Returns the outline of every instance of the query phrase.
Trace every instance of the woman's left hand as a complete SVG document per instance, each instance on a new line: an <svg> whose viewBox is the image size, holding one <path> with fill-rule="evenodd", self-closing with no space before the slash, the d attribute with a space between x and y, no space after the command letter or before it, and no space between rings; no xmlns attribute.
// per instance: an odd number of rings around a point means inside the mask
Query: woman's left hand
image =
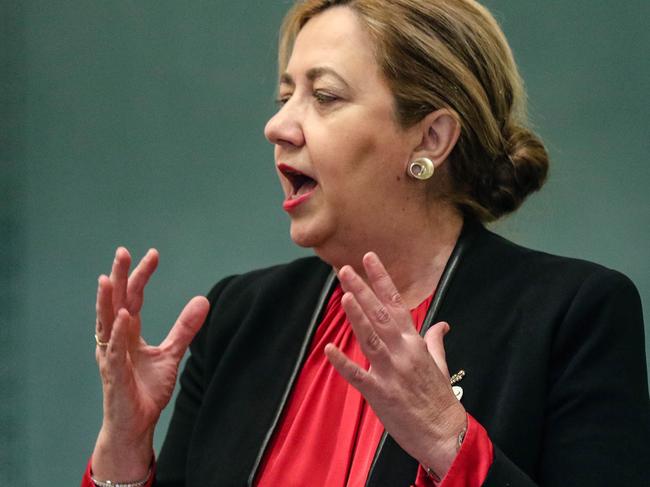
<svg viewBox="0 0 650 487"><path fill-rule="evenodd" d="M326 355L337 371L363 395L388 432L405 451L442 478L446 474L456 455L458 434L467 426L466 411L453 393L446 363L443 339L450 326L442 321L432 326L423 339L416 331L410 313L387 272L375 253L369 253L364 256L363 263L370 286L349 266L342 267L338 274L344 292L342 303L362 351L370 362L370 368L365 370L351 360L331 343L325 347Z"/></svg>

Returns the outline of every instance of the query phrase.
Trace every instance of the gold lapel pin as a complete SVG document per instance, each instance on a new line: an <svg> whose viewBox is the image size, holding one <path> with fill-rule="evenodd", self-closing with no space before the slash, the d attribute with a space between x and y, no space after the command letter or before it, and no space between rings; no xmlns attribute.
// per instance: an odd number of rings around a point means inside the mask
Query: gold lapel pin
<svg viewBox="0 0 650 487"><path fill-rule="evenodd" d="M452 390L458 401L460 401L463 395L463 390L461 386L455 385L459 382L465 377L466 373L465 371L461 369L456 373L451 376L450 381L451 387L452 385Z"/></svg>

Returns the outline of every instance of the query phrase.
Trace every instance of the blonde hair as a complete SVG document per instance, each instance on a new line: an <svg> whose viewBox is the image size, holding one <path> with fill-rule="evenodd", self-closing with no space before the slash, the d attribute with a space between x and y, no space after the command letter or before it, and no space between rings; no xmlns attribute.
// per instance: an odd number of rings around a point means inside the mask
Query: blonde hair
<svg viewBox="0 0 650 487"><path fill-rule="evenodd" d="M493 220L518 208L529 193L539 189L545 181L548 169L548 155L540 139L526 127L525 92L509 45L496 21L486 8L472 0L304 0L296 3L286 16L281 31L279 50L279 68L282 73L286 68L297 34L310 18L331 7L345 6L353 10L373 41L377 61L394 95L397 121L404 127L410 126L437 109L446 108L456 114L461 127L461 134L449 160L450 188L445 196L464 212L485 221Z"/></svg>

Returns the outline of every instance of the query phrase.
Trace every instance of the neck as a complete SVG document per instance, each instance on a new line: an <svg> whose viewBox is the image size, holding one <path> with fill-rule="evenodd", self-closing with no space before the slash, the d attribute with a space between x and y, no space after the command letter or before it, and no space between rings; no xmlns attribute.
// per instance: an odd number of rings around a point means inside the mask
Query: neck
<svg viewBox="0 0 650 487"><path fill-rule="evenodd" d="M363 256L369 251L374 251L379 257L386 268L407 306L413 309L434 291L461 232L463 223L462 217L454 208L438 208L417 225L406 228L382 228L380 233L389 238L373 238L369 235L361 235L358 241L349 242L333 251L325 252L321 249L315 249L317 254L337 270L346 265L351 265L359 275L366 279L362 261Z"/></svg>

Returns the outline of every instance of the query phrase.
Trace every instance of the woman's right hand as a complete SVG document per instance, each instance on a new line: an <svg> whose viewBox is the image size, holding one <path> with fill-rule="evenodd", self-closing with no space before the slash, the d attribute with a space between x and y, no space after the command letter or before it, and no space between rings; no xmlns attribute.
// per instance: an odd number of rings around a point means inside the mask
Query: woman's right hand
<svg viewBox="0 0 650 487"><path fill-rule="evenodd" d="M140 316L146 284L157 267L159 256L156 250L149 250L129 277L131 258L126 248L121 247L117 249L110 276L99 276L96 307L97 316L96 325L97 340L96 355L103 386L103 421L92 458L93 475L99 480L134 481L146 476L153 454L153 431L162 411L171 398L176 381L179 364L187 348L204 321L209 310L209 302L205 297L197 296L188 302L163 342L158 347L148 345L141 336L141 321Z"/></svg>

